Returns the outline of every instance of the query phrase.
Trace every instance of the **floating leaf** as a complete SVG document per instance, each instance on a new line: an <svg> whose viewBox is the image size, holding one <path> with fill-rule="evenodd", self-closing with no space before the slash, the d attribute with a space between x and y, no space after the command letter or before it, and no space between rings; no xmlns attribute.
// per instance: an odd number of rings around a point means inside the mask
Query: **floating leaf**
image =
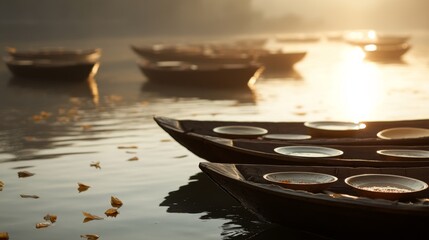
<svg viewBox="0 0 429 240"><path fill-rule="evenodd" d="M33 173L26 171L21 171L19 172L18 173L18 177L21 178L29 177L35 175L35 173Z"/></svg>
<svg viewBox="0 0 429 240"><path fill-rule="evenodd" d="M104 218L94 215L93 215L87 212L82 212L85 217L86 218L82 221L85 223L93 220L101 220Z"/></svg>
<svg viewBox="0 0 429 240"><path fill-rule="evenodd" d="M90 165L91 167L95 167L97 169L101 169L100 162L98 161L96 162L91 162Z"/></svg>
<svg viewBox="0 0 429 240"><path fill-rule="evenodd" d="M21 198L31 198L38 199L39 197L40 196L34 195L30 195L20 194Z"/></svg>
<svg viewBox="0 0 429 240"><path fill-rule="evenodd" d="M118 149L136 149L139 147L135 146L118 146Z"/></svg>
<svg viewBox="0 0 429 240"><path fill-rule="evenodd" d="M128 161L136 161L140 159L137 157L133 157L127 160Z"/></svg>
<svg viewBox="0 0 429 240"><path fill-rule="evenodd" d="M9 236L7 232L0 232L0 240L9 240Z"/></svg>
<svg viewBox="0 0 429 240"><path fill-rule="evenodd" d="M171 142L173 140L169 139L162 139L161 142Z"/></svg>
<svg viewBox="0 0 429 240"><path fill-rule="evenodd" d="M116 217L119 213L116 208L111 208L105 211L105 215L109 217Z"/></svg>
<svg viewBox="0 0 429 240"><path fill-rule="evenodd" d="M120 208L123 204L121 200L116 197L112 196L111 197L111 203L112 207Z"/></svg>
<svg viewBox="0 0 429 240"><path fill-rule="evenodd" d="M80 235L81 238L86 238L88 240L97 240L99 237L99 235L93 234L87 234L85 235Z"/></svg>
<svg viewBox="0 0 429 240"><path fill-rule="evenodd" d="M175 158L184 158L188 156L189 155L182 155L174 157Z"/></svg>
<svg viewBox="0 0 429 240"><path fill-rule="evenodd" d="M37 229L49 227L52 223L47 221L45 222L37 223L36 226Z"/></svg>
<svg viewBox="0 0 429 240"><path fill-rule="evenodd" d="M82 183L78 183L78 189L79 193L87 190L91 187L87 185Z"/></svg>
<svg viewBox="0 0 429 240"><path fill-rule="evenodd" d="M44 220L50 221L51 223L55 223L57 219L57 216L55 215L46 214L48 215L44 216Z"/></svg>

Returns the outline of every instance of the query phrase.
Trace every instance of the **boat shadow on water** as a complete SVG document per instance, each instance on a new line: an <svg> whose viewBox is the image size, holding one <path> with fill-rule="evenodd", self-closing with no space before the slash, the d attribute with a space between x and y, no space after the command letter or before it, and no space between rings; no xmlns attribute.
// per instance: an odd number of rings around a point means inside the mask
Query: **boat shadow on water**
<svg viewBox="0 0 429 240"><path fill-rule="evenodd" d="M268 223L258 219L258 217L244 208L234 199L228 195L211 181L204 173L200 172L189 178L189 184L180 186L178 190L170 192L168 194L160 204L161 207L167 207L167 213L205 214L199 218L203 220L216 219L224 219L228 221L222 225L222 231L221 236L223 240L235 239L233 240L241 239L254 240L286 238L291 239L327 239L313 234Z"/></svg>
<svg viewBox="0 0 429 240"><path fill-rule="evenodd" d="M167 98L197 98L207 100L234 100L240 103L245 103L254 104L256 101L256 96L253 89L249 87L235 88L206 88L190 86L170 85L164 85L153 83L149 81L142 84L141 91L147 93L153 94L156 96Z"/></svg>

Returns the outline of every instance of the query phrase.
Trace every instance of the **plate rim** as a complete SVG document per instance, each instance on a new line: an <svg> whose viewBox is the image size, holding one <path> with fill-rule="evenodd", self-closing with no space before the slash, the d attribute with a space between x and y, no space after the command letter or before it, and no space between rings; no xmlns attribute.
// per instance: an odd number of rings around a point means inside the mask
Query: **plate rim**
<svg viewBox="0 0 429 240"><path fill-rule="evenodd" d="M307 140L312 138L312 136L307 134L288 134L284 133L280 134L280 133L275 134L277 133L273 133L271 134L265 134L263 137L263 139L274 140ZM306 138L300 138L296 139L292 138L265 138L267 137L264 137L268 135L287 135L302 136Z"/></svg>
<svg viewBox="0 0 429 240"><path fill-rule="evenodd" d="M339 178L331 174L317 172L305 171L280 171L278 172L272 172L264 174L263 177L266 180L273 183L276 183L288 185L288 184L293 185L317 185L333 183L339 180ZM268 179L267 178L268 175L278 174L280 173L300 173L305 174L320 175L327 176L331 178L331 180L327 182L306 183L305 184L295 183L283 183L276 181L275 181Z"/></svg>
<svg viewBox="0 0 429 240"><path fill-rule="evenodd" d="M322 158L337 157L343 155L344 153L343 151L335 148L326 147L318 146L300 145L296 145L298 146L282 146L274 148L274 151L279 154L286 156L298 157L311 158ZM338 153L336 154L331 154L326 156L312 157L298 156L289 154L285 154L278 151L278 149L282 149L280 148L311 148L315 149L328 150L333 151Z"/></svg>
<svg viewBox="0 0 429 240"><path fill-rule="evenodd" d="M306 121L305 123L304 121L304 126L310 128L318 130L330 131L334 132L353 131L358 131L366 128L366 124L362 122L343 121ZM357 126L357 128L341 129L327 129L319 127L312 125L316 123L341 123L352 124L356 126Z"/></svg>
<svg viewBox="0 0 429 240"><path fill-rule="evenodd" d="M417 139L422 138L429 137L429 133L429 129L425 128L413 127L393 127L395 128L390 128L384 129L378 132L377 135L378 138L386 140L404 139ZM422 130L422 129L426 130L427 133L428 131L428 135L427 136L419 137L415 137L409 138L411 137L393 138L386 137L382 134L386 132L386 131L390 131L395 130L397 129L415 129Z"/></svg>
<svg viewBox="0 0 429 240"><path fill-rule="evenodd" d="M381 149L376 151L377 153L377 154L388 157L402 158L405 159L419 159L424 160L428 159L429 161L429 151L427 150L423 150L405 149ZM428 153L428 156L424 157L414 156L406 156L394 154L384 153L390 151L395 151L416 152L424 152Z"/></svg>
<svg viewBox="0 0 429 240"><path fill-rule="evenodd" d="M223 126L219 126L212 129L212 131L218 134L225 135L229 135L234 136L232 135L238 136L236 135L243 136L261 136L268 133L268 130L264 128L252 126L242 125L227 125ZM230 127L244 127L254 129L262 130L261 133L248 134L232 133L224 132L220 132L216 129L224 128L228 128Z"/></svg>

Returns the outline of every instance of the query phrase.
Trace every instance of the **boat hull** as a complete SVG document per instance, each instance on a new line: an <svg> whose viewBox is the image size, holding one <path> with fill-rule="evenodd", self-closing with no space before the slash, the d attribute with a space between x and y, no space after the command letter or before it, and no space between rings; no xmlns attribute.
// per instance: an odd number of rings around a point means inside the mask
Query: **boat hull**
<svg viewBox="0 0 429 240"><path fill-rule="evenodd" d="M332 237L361 236L375 235L401 237L409 237L410 233L419 233L419 236L429 236L425 226L429 218L429 206L423 202L408 203L376 199L371 199L355 196L344 184L343 180L346 176L370 172L375 173L379 172L404 175L418 178L429 182L429 178L424 176L428 168L416 168L407 170L394 168L381 170L372 168L311 167L291 166L262 166L231 164L199 163L201 170L230 195L240 202L244 207L266 221L286 226L317 233ZM338 183L324 193L311 193L303 191L296 191L282 188L276 185L268 184L262 180L262 175L269 172L284 171L303 171L303 170L333 174L339 177ZM427 191L421 194L422 198L429 195Z"/></svg>

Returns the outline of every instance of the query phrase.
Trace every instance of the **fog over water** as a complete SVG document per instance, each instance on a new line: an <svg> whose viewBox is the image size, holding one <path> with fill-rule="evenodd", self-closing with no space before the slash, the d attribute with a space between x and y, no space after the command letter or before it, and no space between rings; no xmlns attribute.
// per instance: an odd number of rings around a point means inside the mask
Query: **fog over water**
<svg viewBox="0 0 429 240"><path fill-rule="evenodd" d="M393 0L369 1L370 0L354 1L328 0L323 1L311 0L298 1L284 0L219 0L215 1L201 0L183 0L179 1L159 0L129 0L125 1L99 0L77 1L51 0L15 0L13 1L1 1L0 6L0 38L5 39L15 38L22 39L38 39L46 37L57 38L74 38L91 37L95 35L114 36L124 36L155 35L160 36L183 35L211 36L220 34L225 35L282 32L326 31L373 28L377 30L396 31L424 30L429 28L429 16L426 11L429 7L429 1L421 0L413 0L409 1Z"/></svg>

